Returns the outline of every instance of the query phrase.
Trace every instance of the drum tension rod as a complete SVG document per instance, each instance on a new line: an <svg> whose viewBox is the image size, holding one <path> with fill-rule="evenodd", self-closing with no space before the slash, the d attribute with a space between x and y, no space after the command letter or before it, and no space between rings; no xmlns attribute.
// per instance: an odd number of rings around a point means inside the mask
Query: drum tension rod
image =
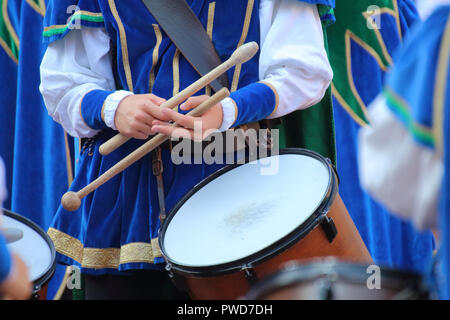
<svg viewBox="0 0 450 320"><path fill-rule="evenodd" d="M327 238L331 244L336 237L338 232L335 224L332 218L325 215L321 222L321 226L324 231Z"/></svg>
<svg viewBox="0 0 450 320"><path fill-rule="evenodd" d="M243 268L240 270L244 271L246 280L251 284L249 285L251 285L255 284L258 280L258 278L252 267L248 266L241 267Z"/></svg>

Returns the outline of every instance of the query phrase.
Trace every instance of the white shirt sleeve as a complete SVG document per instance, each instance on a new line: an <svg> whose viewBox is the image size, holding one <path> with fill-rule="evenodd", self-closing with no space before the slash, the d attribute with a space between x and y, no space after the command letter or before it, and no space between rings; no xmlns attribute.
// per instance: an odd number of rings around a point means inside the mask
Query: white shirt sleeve
<svg viewBox="0 0 450 320"><path fill-rule="evenodd" d="M85 123L82 117L80 108L83 97L89 92L97 89L111 91L115 90L115 86L110 51L110 39L105 30L98 28L83 28L79 30L73 30L66 36L65 41L56 41L50 44L43 58L40 69L41 73L41 82L40 89L50 116L61 125L70 135L81 138L94 136L98 131L91 128ZM114 128L114 114L118 104L123 98L132 93L117 91L106 99L105 116L105 121L107 125Z"/></svg>
<svg viewBox="0 0 450 320"><path fill-rule="evenodd" d="M333 75L324 46L322 26L316 6L295 0L261 0L259 9L261 34L261 46L259 77L277 90L279 102L277 110L270 117L277 118L297 110L309 107L320 101L329 85ZM89 137L98 133L85 124L80 113L80 106L83 96L88 92L95 89L114 90L114 79L112 74L109 38L104 29L92 28L84 28L70 32L63 41L57 41L49 45L41 66L41 92L50 115L63 126L68 133L76 137ZM105 123L115 130L114 121L115 112L121 100L132 93L121 91L108 96L105 106ZM230 128L235 119L234 103L228 98L222 102L224 116L220 132Z"/></svg>
<svg viewBox="0 0 450 320"><path fill-rule="evenodd" d="M369 109L370 125L360 129L359 136L359 152L358 156L359 174L362 187L393 213L404 219L412 220L417 227L423 230L437 226L437 213L438 201L444 169L443 163L439 156L430 148L424 147L415 142L405 126L397 120L395 116L386 105L385 97L379 96L371 105Z"/></svg>
<svg viewBox="0 0 450 320"><path fill-rule="evenodd" d="M259 79L273 86L277 92L279 101L278 109L268 118L277 118L298 110L307 108L319 102L323 97L332 80L333 74L324 45L323 31L320 17L316 6L295 0L261 0L259 11L260 17L261 47L259 71ZM220 132L230 128L235 119L235 108L231 99L227 98L222 103L224 118Z"/></svg>

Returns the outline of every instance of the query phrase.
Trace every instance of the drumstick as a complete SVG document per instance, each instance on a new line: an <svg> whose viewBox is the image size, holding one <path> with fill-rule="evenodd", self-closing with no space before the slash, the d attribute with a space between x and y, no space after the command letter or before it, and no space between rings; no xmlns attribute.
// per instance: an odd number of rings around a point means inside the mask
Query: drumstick
<svg viewBox="0 0 450 320"><path fill-rule="evenodd" d="M63 207L69 211L75 211L80 207L82 199L112 178L127 168L170 138L169 136L159 133L123 159L104 173L91 183L79 191L77 192L70 191L64 194L61 201ZM207 100L187 114L194 117L200 116L213 106L219 103L230 94L229 89L223 88ZM173 125L178 126L175 122Z"/></svg>
<svg viewBox="0 0 450 320"><path fill-rule="evenodd" d="M236 65L245 63L255 55L259 49L257 42L251 42L241 46L233 53L229 59L214 69L198 80L176 95L159 106L161 107L174 108L219 77L229 69ZM127 142L130 138L119 133L115 136L100 146L99 151L101 155L108 155L122 145Z"/></svg>

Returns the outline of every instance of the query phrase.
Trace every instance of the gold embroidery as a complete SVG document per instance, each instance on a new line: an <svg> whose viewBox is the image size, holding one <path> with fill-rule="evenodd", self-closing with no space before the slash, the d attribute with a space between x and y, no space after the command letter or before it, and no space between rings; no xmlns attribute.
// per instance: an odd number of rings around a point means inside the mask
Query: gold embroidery
<svg viewBox="0 0 450 320"><path fill-rule="evenodd" d="M438 63L436 68L437 72L435 83L433 110L433 134L435 138L435 143L437 154L442 157L443 151L443 129L445 99L446 94L450 94L446 92L447 82L448 76L447 76L450 60L450 16L447 22L445 31L442 40Z"/></svg>
<svg viewBox="0 0 450 320"><path fill-rule="evenodd" d="M244 24L240 40L239 41L237 47L238 48L244 43L247 37L251 19L254 4L254 0L249 0L247 6L245 17ZM237 90L240 74L242 66L241 64L237 65L236 64L235 71L233 77L231 89L231 93Z"/></svg>
<svg viewBox="0 0 450 320"><path fill-rule="evenodd" d="M154 259L162 256L161 252L158 245L158 238L152 239L150 243L135 242L124 245L120 248L84 248L79 240L53 228L49 228L48 234L54 243L56 251L71 258L81 264L82 267L95 269L108 268L117 269L121 264L132 263L154 263Z"/></svg>
<svg viewBox="0 0 450 320"><path fill-rule="evenodd" d="M153 24L154 32L155 32L156 42L153 52L152 59L152 65L150 73L149 82L149 91L151 94L155 80L155 70L154 70L157 64L159 57L159 48L162 42L162 34L157 24Z"/></svg>
<svg viewBox="0 0 450 320"><path fill-rule="evenodd" d="M124 69L127 81L128 90L132 92L134 91L132 79L132 75L129 60L129 55L128 50L127 39L125 29L122 22L117 10L114 0L108 0L109 5L112 13L117 23L119 30L120 39L122 50L123 61Z"/></svg>
<svg viewBox="0 0 450 320"><path fill-rule="evenodd" d="M275 106L272 112L268 117L272 116L277 110L279 105L279 97L278 93L276 89L273 85L268 82L264 81L259 81L259 83L265 84L267 86L272 90L275 96Z"/></svg>

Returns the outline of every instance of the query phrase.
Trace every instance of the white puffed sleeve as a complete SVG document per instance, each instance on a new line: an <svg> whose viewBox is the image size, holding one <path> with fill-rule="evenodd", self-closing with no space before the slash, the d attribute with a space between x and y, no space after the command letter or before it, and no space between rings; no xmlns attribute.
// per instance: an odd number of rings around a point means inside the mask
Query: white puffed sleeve
<svg viewBox="0 0 450 320"><path fill-rule="evenodd" d="M85 94L95 89L110 91L116 90L112 70L112 63L110 51L110 39L105 30L100 28L83 28L78 30L73 30L61 41L56 41L50 44L43 58L41 65L41 82L40 89L50 116L61 125L70 135L81 138L94 136L98 131L91 128L85 123L81 115L80 108L82 100ZM105 102L105 123L109 126L114 128L114 117L115 109L120 101L131 92L118 91L108 96Z"/></svg>

